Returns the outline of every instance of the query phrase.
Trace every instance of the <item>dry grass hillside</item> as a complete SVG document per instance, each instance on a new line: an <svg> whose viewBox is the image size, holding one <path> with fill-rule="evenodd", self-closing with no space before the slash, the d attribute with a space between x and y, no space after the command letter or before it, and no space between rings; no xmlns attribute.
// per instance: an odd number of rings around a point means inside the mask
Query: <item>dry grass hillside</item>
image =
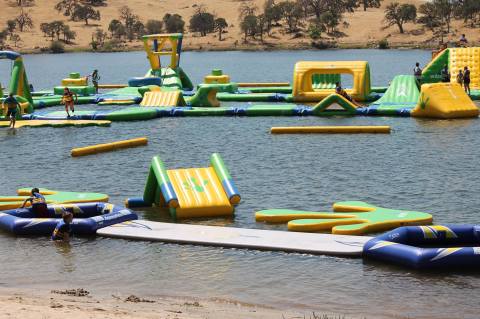
<svg viewBox="0 0 480 319"><path fill-rule="evenodd" d="M7 41L7 46L13 49L25 52L38 50L49 45L49 39L44 37L40 29L40 23L56 20L63 20L78 34L73 44L65 47L69 50L89 49L93 31L100 27L107 32L109 22L113 19L119 17L119 8L125 5L129 6L144 22L151 18L161 20L166 13L177 13L181 15L188 26L188 21L198 5L203 5L211 12L226 19L229 25L223 41L219 41L216 33L201 38L196 34L185 31L185 49L217 50L226 49L264 49L287 48L303 48L310 47L311 39L305 34L294 38L292 34L286 34L282 28L274 28L271 37L266 37L264 44L257 40L251 40L244 44L239 25L239 8L243 1L235 0L162 0L151 1L145 0L107 0L107 6L98 8L101 14L101 21L92 21L88 26L81 22L73 22L55 10L54 6L59 0L35 0L35 5L24 9L33 17L34 29L19 33L21 40L15 48L12 41ZM432 32L424 30L421 25L409 23L405 25L405 34L400 34L396 27L383 29L384 7L393 0L384 0L381 8L370 8L365 12L360 8L355 12L344 15L350 27L338 29L345 35L336 39L341 47L374 47L382 38L387 38L391 46L400 47L422 47L431 46L438 41L432 41ZM461 21L455 21L450 40L455 40L464 32L471 42L480 42L480 29L467 28ZM0 0L2 6L0 13L2 23L17 16L21 10L14 5L15 0ZM262 8L265 0L252 0L258 8ZM400 0L400 2L408 2L420 5L424 0ZM133 49L140 46L140 41L135 41L127 45ZM327 41L328 36L323 34Z"/></svg>

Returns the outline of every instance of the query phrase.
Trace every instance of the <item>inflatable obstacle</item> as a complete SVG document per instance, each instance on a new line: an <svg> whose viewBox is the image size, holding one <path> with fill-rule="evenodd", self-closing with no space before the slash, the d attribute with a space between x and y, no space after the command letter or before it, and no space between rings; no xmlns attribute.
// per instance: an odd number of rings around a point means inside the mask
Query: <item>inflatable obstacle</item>
<svg viewBox="0 0 480 319"><path fill-rule="evenodd" d="M405 225L420 224L427 224L432 222L432 215L420 212L403 210L391 209L376 206L360 201L347 201L334 203L333 208L334 213L304 211L284 209L274 209L258 211L255 215L256 221L261 221L273 223L279 223L288 222L288 229L292 231L312 232L323 231L323 232L330 231L334 234L351 235L359 235L367 233L382 231Z"/></svg>
<svg viewBox="0 0 480 319"><path fill-rule="evenodd" d="M418 104L411 113L412 116L417 117L440 118L446 119L457 118L479 117L479 109L466 93L460 85L456 83L433 83L431 84L424 84L421 88L421 95Z"/></svg>
<svg viewBox="0 0 480 319"><path fill-rule="evenodd" d="M62 217L62 213L66 211L71 212L74 218L71 224L72 232L76 235L93 235L100 228L127 221L137 219L137 215L128 209L106 203L83 203L79 204L48 205L46 215L41 218L35 215L31 208L8 210L0 212L0 229L10 232L15 235L28 235L47 236L52 235L53 231Z"/></svg>
<svg viewBox="0 0 480 319"><path fill-rule="evenodd" d="M181 91L177 90L170 91L155 91L145 92L144 96L139 106L150 107L163 107L180 106L184 106L185 104Z"/></svg>
<svg viewBox="0 0 480 319"><path fill-rule="evenodd" d="M40 188L40 192L45 198L48 204L59 204L74 203L97 202L108 202L109 198L107 194L95 193L73 192L59 191L51 190L43 188ZM0 210L6 210L13 209L21 207L23 201L31 195L31 188L23 188L17 190L18 196L0 196ZM29 204L27 202L27 207Z"/></svg>
<svg viewBox="0 0 480 319"><path fill-rule="evenodd" d="M147 145L149 140L145 137L141 137L143 138L138 138L108 143L100 144L89 146L79 148L75 148L71 150L71 156L74 157L83 156L116 150L121 149Z"/></svg>
<svg viewBox="0 0 480 319"><path fill-rule="evenodd" d="M457 270L465 267L478 269L480 265L480 226L476 225L434 225L432 226L411 226L398 228L368 241L365 245L363 251L364 257L370 258L414 268L421 269L446 268Z"/></svg>
<svg viewBox="0 0 480 319"><path fill-rule="evenodd" d="M175 218L207 217L233 215L234 210L234 206L240 202L240 196L236 188L228 170L219 154L213 153L210 159L211 166L206 168L194 168L166 170L164 164L159 156L155 156L152 160L144 192L143 198L135 198L127 199L126 203L127 207L146 207L154 205L169 208L171 215Z"/></svg>
<svg viewBox="0 0 480 319"><path fill-rule="evenodd" d="M360 101L367 101L371 92L370 73L368 62L364 61L311 61L302 61L295 64L292 94L292 98L294 102L317 102L335 92L335 87L328 89L316 89L313 80L315 76L327 74L332 75L349 74L353 76L353 85L352 89L346 89L347 93L355 100Z"/></svg>
<svg viewBox="0 0 480 319"><path fill-rule="evenodd" d="M367 115L378 115L401 116L408 116L413 108L416 106L419 100L420 92L417 81L413 75L398 75L393 78L391 83L382 97L368 106L369 107L359 108L357 111L358 114Z"/></svg>
<svg viewBox="0 0 480 319"><path fill-rule="evenodd" d="M389 134L390 132L390 126L306 126L302 127L271 127L271 134L307 134L311 133L324 134L352 134L371 133L376 134L380 133Z"/></svg>
<svg viewBox="0 0 480 319"><path fill-rule="evenodd" d="M141 220L126 222L97 230L97 234L101 236L137 240L156 241L172 243L248 249L314 254L357 257L361 255L363 245L373 237L323 234L295 233L291 232L240 228L181 224L165 223Z"/></svg>
<svg viewBox="0 0 480 319"><path fill-rule="evenodd" d="M357 106L339 94L334 93L329 95L317 104L313 109L313 114L318 116L331 115L355 115L357 111L356 110Z"/></svg>
<svg viewBox="0 0 480 319"><path fill-rule="evenodd" d="M18 120L15 126L16 128L27 127L52 127L56 128L65 127L79 127L96 126L107 127L111 125L111 121L105 120ZM0 121L0 127L7 127L9 123Z"/></svg>

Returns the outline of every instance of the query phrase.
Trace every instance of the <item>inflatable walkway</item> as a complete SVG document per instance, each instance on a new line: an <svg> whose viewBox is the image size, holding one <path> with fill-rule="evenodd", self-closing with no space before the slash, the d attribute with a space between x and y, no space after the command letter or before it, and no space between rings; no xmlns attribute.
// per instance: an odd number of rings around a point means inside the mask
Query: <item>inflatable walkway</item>
<svg viewBox="0 0 480 319"><path fill-rule="evenodd" d="M126 205L129 207L148 207L154 204L158 206L168 207L172 216L176 218L207 217L232 215L234 211L234 206L240 202L240 197L227 168L219 154L213 153L210 159L211 166L207 168L194 168L166 170L164 164L159 156L155 156L152 160L149 174L147 180L143 198L135 198L127 199Z"/></svg>
<svg viewBox="0 0 480 319"><path fill-rule="evenodd" d="M414 76L408 75L396 75L384 95L378 100L366 107L357 109L357 113L365 115L409 116L410 112L417 104L420 93L417 81Z"/></svg>

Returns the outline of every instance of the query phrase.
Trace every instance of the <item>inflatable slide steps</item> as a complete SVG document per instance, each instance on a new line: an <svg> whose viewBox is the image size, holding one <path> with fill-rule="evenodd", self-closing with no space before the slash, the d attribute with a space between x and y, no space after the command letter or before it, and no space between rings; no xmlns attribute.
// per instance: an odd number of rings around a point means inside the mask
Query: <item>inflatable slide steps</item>
<svg viewBox="0 0 480 319"><path fill-rule="evenodd" d="M163 107L184 106L185 102L182 95L182 92L178 90L173 90L171 91L155 91L145 92L142 101L140 102L140 106L147 107Z"/></svg>
<svg viewBox="0 0 480 319"><path fill-rule="evenodd" d="M479 109L466 93L460 85L456 83L432 83L422 85L420 98L418 104L410 114L415 117L439 118L444 119L479 117Z"/></svg>
<svg viewBox="0 0 480 319"><path fill-rule="evenodd" d="M207 217L232 215L234 211L234 206L240 202L240 196L226 167L222 159L219 154L213 153L210 159L211 166L207 168L195 168L166 170L164 164L158 156L153 157L148 175L143 198L137 198L127 199L126 204L129 207L146 207L154 205L168 207L173 218Z"/></svg>
<svg viewBox="0 0 480 319"><path fill-rule="evenodd" d="M316 254L338 256L361 257L363 245L373 237L323 234L298 233L270 230L250 229L227 227L180 224L156 222L143 220L137 220L113 225L98 230L97 235L108 237L136 240L153 241L182 244L187 244L219 247L291 252L296 253Z"/></svg>
<svg viewBox="0 0 480 319"><path fill-rule="evenodd" d="M418 83L413 75L396 75L393 79L390 85L382 97L368 106L368 107L359 108L356 113L363 115L379 115L402 116L409 116L412 109L417 105L420 94Z"/></svg>

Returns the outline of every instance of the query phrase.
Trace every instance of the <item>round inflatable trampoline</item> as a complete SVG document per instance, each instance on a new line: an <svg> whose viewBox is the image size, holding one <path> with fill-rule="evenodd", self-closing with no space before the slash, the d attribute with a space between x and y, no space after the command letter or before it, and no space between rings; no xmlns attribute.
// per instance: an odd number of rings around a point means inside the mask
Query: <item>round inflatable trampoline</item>
<svg viewBox="0 0 480 319"><path fill-rule="evenodd" d="M476 267L480 266L480 225L449 225L447 226L437 225L431 226L413 226L401 227L381 235L372 239L365 244L363 250L364 257L376 259L419 269L454 267Z"/></svg>
<svg viewBox="0 0 480 319"><path fill-rule="evenodd" d="M39 218L34 215L31 208L24 208L8 210L0 212L0 228L16 235L51 235L57 224L62 217L64 211L72 212L74 217L71 226L74 235L88 235L95 234L97 229L130 220L134 220L138 218L136 214L130 210L122 207L107 203L79 203L77 204L48 205L48 212L46 218Z"/></svg>

